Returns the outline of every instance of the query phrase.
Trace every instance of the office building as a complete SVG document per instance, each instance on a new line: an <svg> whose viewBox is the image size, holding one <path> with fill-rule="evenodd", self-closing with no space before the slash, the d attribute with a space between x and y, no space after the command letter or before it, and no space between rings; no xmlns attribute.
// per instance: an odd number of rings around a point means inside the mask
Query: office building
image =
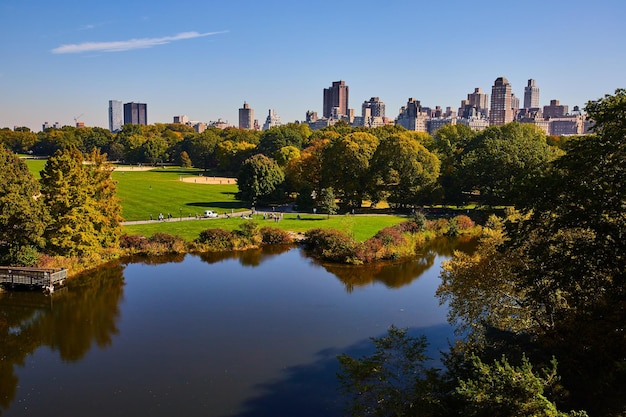
<svg viewBox="0 0 626 417"><path fill-rule="evenodd" d="M255 124L254 121L254 109L251 108L248 103L244 101L243 107L239 109L239 125L238 125L240 129L254 129Z"/></svg>
<svg viewBox="0 0 626 417"><path fill-rule="evenodd" d="M123 114L123 105L121 101L117 100L109 100L108 118L109 122L109 130L112 132L118 132L122 127L124 123Z"/></svg>
<svg viewBox="0 0 626 417"><path fill-rule="evenodd" d="M338 115L339 117L348 115L349 101L349 89L345 82L346 81L337 81L332 83L331 87L324 89L323 96L323 117L328 118L333 117L333 114Z"/></svg>
<svg viewBox="0 0 626 417"><path fill-rule="evenodd" d="M539 109L539 88L535 84L535 79L529 79L527 85L524 90L524 109Z"/></svg>
<svg viewBox="0 0 626 417"><path fill-rule="evenodd" d="M489 117L489 122L491 126L500 126L512 122L514 118L513 109L511 101L512 97L511 85L505 77L500 77L496 79L492 88L491 101L491 105Z"/></svg>
<svg viewBox="0 0 626 417"><path fill-rule="evenodd" d="M129 102L124 104L124 124L147 125L147 104L141 103Z"/></svg>
<svg viewBox="0 0 626 417"><path fill-rule="evenodd" d="M177 116L174 116L173 119L173 123L176 124L183 124L188 125L190 122L189 117L185 115L181 115Z"/></svg>

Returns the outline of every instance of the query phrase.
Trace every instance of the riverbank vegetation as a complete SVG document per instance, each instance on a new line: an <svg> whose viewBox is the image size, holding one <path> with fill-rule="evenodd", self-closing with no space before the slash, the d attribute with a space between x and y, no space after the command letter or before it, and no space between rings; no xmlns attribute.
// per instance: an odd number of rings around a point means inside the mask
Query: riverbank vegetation
<svg viewBox="0 0 626 417"><path fill-rule="evenodd" d="M544 172L525 181L524 198L504 217L491 217L485 225L478 249L472 254L457 253L444 267L438 292L441 302L450 305L449 319L463 336L443 359L445 371L425 366L424 341L392 328L386 337L374 340L376 354L360 358L340 357L345 391L350 399L348 406L353 415L403 415L446 416L450 415L543 416L623 416L626 411L626 338L623 330L626 320L626 191L626 90L617 90L615 94L589 103L586 110L595 123L595 135L568 141L564 154L552 161Z"/></svg>

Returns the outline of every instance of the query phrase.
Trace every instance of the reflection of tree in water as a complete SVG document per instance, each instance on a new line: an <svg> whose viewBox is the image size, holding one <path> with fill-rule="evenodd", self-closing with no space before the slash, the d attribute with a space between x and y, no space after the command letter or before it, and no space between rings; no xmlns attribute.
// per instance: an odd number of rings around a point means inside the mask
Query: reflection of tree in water
<svg viewBox="0 0 626 417"><path fill-rule="evenodd" d="M380 282L390 288L399 288L409 284L419 277L433 265L437 256L451 256L455 250L472 251L475 247L475 240L468 237L452 238L442 237L427 242L421 250L421 254L410 259L394 262L376 262L364 265L355 266L338 264L321 264L325 269L336 276L344 283L347 292L352 292L356 286L364 286L375 282Z"/></svg>
<svg viewBox="0 0 626 417"><path fill-rule="evenodd" d="M116 322L119 318L119 304L123 296L123 281L122 266L106 266L97 271L68 281L67 287L59 290L51 296L30 292L0 293L0 410L8 408L14 399L19 381L14 371L15 365L23 365L28 355L33 354L39 347L46 346L59 353L61 358L66 361L78 361L88 352L94 343L102 348L112 344L112 336L118 333Z"/></svg>
<svg viewBox="0 0 626 417"><path fill-rule="evenodd" d="M231 259L238 259L242 266L258 266L264 261L288 251L294 247L290 245L269 245L258 248L245 250L243 251L230 251L210 252L200 253L199 256L202 261L211 264L220 262Z"/></svg>

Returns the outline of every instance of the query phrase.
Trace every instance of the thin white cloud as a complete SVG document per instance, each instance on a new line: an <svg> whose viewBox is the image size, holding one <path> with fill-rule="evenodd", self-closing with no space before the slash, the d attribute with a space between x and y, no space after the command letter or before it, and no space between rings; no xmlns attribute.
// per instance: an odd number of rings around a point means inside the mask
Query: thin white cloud
<svg viewBox="0 0 626 417"><path fill-rule="evenodd" d="M166 44L177 41L202 37L225 33L225 31L219 32L209 32L205 33L191 32L180 33L176 35L157 38L148 38L132 39L123 41L101 42L86 42L78 44L70 44L62 45L51 50L52 53L59 54L81 53L88 52L117 52L145 48L150 48L154 46Z"/></svg>

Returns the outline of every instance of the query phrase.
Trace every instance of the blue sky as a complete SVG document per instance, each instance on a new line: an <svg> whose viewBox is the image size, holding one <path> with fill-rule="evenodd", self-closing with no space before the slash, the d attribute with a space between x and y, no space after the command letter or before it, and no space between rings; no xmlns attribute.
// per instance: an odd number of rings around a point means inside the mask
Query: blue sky
<svg viewBox="0 0 626 417"><path fill-rule="evenodd" d="M540 105L547 105L552 98L573 107L625 87L626 51L626 4L623 0L573 1L420 1L320 0L313 2L278 0L201 1L183 0L175 2L141 1L0 0L0 127L27 126L38 132L43 122L73 124L76 116L88 126L108 127L107 108L110 99L148 103L148 123L171 122L174 115L187 115L190 119L207 122L222 119L237 125L239 108L246 100L255 110L255 117L262 123L272 107L284 122L304 119L307 109L322 113L322 91L334 81L345 80L350 89L350 105L359 115L362 102L376 95L386 103L387 116L394 118L410 96L427 106L457 107L476 86L489 93L496 77L506 76L520 100L527 80L532 77L540 88Z"/></svg>

